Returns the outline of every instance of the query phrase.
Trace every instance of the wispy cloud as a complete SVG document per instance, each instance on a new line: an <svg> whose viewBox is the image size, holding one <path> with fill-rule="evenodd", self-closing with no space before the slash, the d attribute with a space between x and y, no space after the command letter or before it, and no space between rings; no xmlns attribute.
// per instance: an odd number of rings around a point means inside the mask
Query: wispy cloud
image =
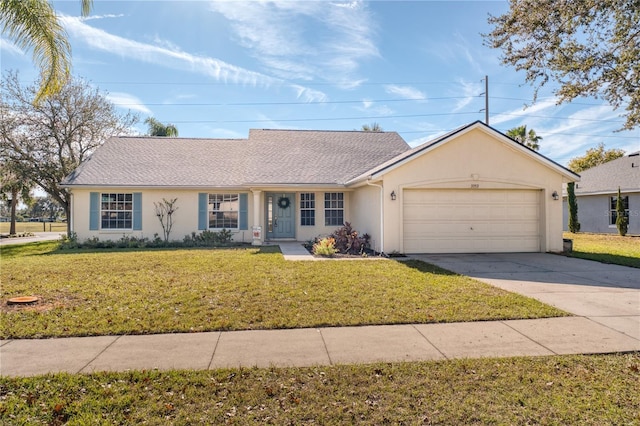
<svg viewBox="0 0 640 426"><path fill-rule="evenodd" d="M374 42L375 24L365 3L358 1L344 3L295 1L241 2L222 2L216 1L211 3L211 9L225 17L231 24L240 44L251 51L252 55L258 60L272 73L283 78L305 80L320 79L339 84L353 84L352 75L359 69L360 61L380 55Z"/></svg>
<svg viewBox="0 0 640 426"><path fill-rule="evenodd" d="M457 95L462 95L462 98L457 101L453 112L457 112L461 110L473 102L477 101L478 97L482 91L482 87L480 83L476 82L470 82L462 80L459 80L459 86L461 90Z"/></svg>
<svg viewBox="0 0 640 426"><path fill-rule="evenodd" d="M468 40L464 38L462 34L455 32L452 38L449 34L447 38L439 40L430 40L424 49L426 53L437 58L438 62L449 64L464 63L466 68L471 68L481 75L485 72L480 64L480 60L476 58L478 49L471 44Z"/></svg>
<svg viewBox="0 0 640 426"><path fill-rule="evenodd" d="M569 115L560 121L556 120L551 125L541 122L535 126L536 133L544 137L541 143L541 152L564 164L570 159L578 155L582 155L589 148L594 147L602 141L606 144L607 140L599 138L594 134L601 134L607 130L614 131L620 123L615 120L619 118L610 106L602 105L584 109Z"/></svg>
<svg viewBox="0 0 640 426"><path fill-rule="evenodd" d="M374 102L369 99L362 99L362 105L354 108L356 110L361 112L365 112L368 114L374 114L381 117L386 116L392 115L395 111L387 105Z"/></svg>
<svg viewBox="0 0 640 426"><path fill-rule="evenodd" d="M25 52L12 42L6 38L0 37L0 51L2 51L13 55L20 56L25 56Z"/></svg>
<svg viewBox="0 0 640 426"><path fill-rule="evenodd" d="M92 15L85 17L79 18L84 21L96 20L107 19L120 18L126 16L123 14L104 14L102 15Z"/></svg>
<svg viewBox="0 0 640 426"><path fill-rule="evenodd" d="M326 95L319 91L298 85L292 86L279 79L233 65L216 58L194 55L175 48L169 48L152 44L143 43L111 34L103 30L92 27L83 22L81 18L61 16L60 19L69 34L93 48L124 57L175 69L206 75L218 81L257 86L268 87L276 85L280 86L285 85L290 87L295 91L298 98L305 101L318 101L326 100Z"/></svg>
<svg viewBox="0 0 640 426"><path fill-rule="evenodd" d="M491 125L493 126L512 121L517 120L520 118L526 118L549 109L553 109L557 107L555 99L551 98L549 99L543 100L531 106L511 110L491 117Z"/></svg>
<svg viewBox="0 0 640 426"><path fill-rule="evenodd" d="M144 105L144 104L140 99L133 95L127 93L121 92L115 92L111 93L108 93L106 97L110 101L117 106L122 108L140 112L147 115L153 115L152 111Z"/></svg>
<svg viewBox="0 0 640 426"><path fill-rule="evenodd" d="M390 85L385 85L385 89L386 93L400 97L406 99L413 99L426 100L427 97L425 93L415 88L410 86Z"/></svg>

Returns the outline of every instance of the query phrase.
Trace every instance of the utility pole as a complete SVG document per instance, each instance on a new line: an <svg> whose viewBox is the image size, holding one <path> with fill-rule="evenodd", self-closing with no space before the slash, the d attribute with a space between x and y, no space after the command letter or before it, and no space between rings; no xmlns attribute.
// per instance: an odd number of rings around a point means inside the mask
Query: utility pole
<svg viewBox="0 0 640 426"><path fill-rule="evenodd" d="M489 125L489 87L488 76L485 76L484 80L485 84L485 91L479 95L485 95L485 108L479 111L485 111L485 124Z"/></svg>

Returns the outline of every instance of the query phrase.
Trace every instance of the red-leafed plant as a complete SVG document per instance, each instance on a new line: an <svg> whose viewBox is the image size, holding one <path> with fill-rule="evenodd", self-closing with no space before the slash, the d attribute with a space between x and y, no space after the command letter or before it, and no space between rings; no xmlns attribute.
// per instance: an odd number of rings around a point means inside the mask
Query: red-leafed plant
<svg viewBox="0 0 640 426"><path fill-rule="evenodd" d="M354 230L349 222L345 222L344 226L334 231L331 236L335 241L335 247L339 253L356 255L363 254L365 250L369 247L370 237L367 233L360 236L358 232Z"/></svg>

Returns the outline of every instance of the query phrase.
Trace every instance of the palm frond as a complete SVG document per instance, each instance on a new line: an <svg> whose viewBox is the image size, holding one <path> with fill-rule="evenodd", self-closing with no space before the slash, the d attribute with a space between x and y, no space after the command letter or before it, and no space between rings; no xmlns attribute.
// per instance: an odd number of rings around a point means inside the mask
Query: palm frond
<svg viewBox="0 0 640 426"><path fill-rule="evenodd" d="M64 30L60 24L52 7L47 0L0 0L0 21L3 31L21 48L27 50L32 49L34 62L41 70L40 85L35 101L39 102L45 97L59 91L66 82L70 74L71 62L71 48Z"/></svg>

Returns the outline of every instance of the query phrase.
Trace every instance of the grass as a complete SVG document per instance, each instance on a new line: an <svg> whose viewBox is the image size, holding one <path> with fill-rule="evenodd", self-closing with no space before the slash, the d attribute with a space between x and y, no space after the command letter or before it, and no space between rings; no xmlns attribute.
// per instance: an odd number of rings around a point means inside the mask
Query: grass
<svg viewBox="0 0 640 426"><path fill-rule="evenodd" d="M640 237L636 236L627 236L623 237L616 234L564 233L564 238L573 239L573 251L569 256L609 263L640 268Z"/></svg>
<svg viewBox="0 0 640 426"><path fill-rule="evenodd" d="M67 223L55 222L53 223L49 222L45 223L33 222L16 222L16 232L17 234L32 232L30 233L39 232L61 232L66 233L67 229ZM0 222L0 234L8 234L10 230L10 222Z"/></svg>
<svg viewBox="0 0 640 426"><path fill-rule="evenodd" d="M145 424L154 425L177 424L337 424L476 425L558 425L569 424L592 425L631 425L640 423L640 394L636 391L640 378L640 353L631 354L490 359L299 368L229 369L210 371L138 371L84 375L57 374L28 378L0 378L0 422L4 424Z"/></svg>
<svg viewBox="0 0 640 426"><path fill-rule="evenodd" d="M284 260L277 247L234 249L113 250L64 252L56 250L57 242L2 247L0 336L4 339L119 334L141 334L221 330L266 329L376 324L427 323L547 317L568 315L536 300L499 289L418 261L399 262L388 260L325 262L290 262ZM34 307L10 307L3 300L20 295L36 295L42 300Z"/></svg>

